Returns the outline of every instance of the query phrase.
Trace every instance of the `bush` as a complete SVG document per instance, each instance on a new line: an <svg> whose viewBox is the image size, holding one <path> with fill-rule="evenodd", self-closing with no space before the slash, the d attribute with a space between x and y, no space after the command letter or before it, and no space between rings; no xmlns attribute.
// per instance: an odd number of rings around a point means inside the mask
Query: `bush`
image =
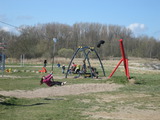
<svg viewBox="0 0 160 120"><path fill-rule="evenodd" d="M71 58L74 52L72 49L69 49L63 48L59 50L58 53L58 54L60 57Z"/></svg>

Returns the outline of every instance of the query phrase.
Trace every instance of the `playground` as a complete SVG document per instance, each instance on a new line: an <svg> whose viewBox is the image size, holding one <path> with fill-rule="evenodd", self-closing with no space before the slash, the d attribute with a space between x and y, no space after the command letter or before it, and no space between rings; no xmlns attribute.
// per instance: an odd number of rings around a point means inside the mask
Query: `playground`
<svg viewBox="0 0 160 120"><path fill-rule="evenodd" d="M49 87L45 85L39 85L39 82L42 75L48 74L51 69L52 65L48 64L46 68L48 73L41 73L37 72L44 66L41 64L26 63L24 67L22 67L16 64L10 64L5 67L12 68L12 72L5 72L3 77L0 78L0 118L7 120L14 118L17 120L24 119L25 120L31 119L35 120L40 119L56 120L65 118L65 120L75 119L79 120L86 119L95 120L99 119L110 120L129 120L133 119L140 120L158 120L160 117L159 113L160 111L160 105L159 101L160 93L159 85L160 83L159 78L160 70L152 68L153 64L158 65L160 61L156 60L131 58L129 61L129 67L131 78L129 81L125 75L124 67L123 64L119 66L117 70L109 80L108 78L103 76L103 72L101 68L96 59L90 60L91 64L96 67L99 72L99 78L85 78L82 76L78 78L74 78L75 74L72 74L65 78L65 74L61 74L61 67L54 66L54 76L55 80L62 81L67 81L67 84L63 86L57 86ZM108 76L118 63L120 58L114 58L109 60L103 60L102 62L106 72ZM77 63L82 63L83 59L75 59L74 62ZM70 60L69 60L64 61L69 64Z"/></svg>
<svg viewBox="0 0 160 120"><path fill-rule="evenodd" d="M0 79L0 118L8 120L13 118L17 120L26 120L30 119L35 120L39 119L52 120L57 120L61 119L68 120L74 119L79 120L85 119L92 120L102 119L109 120L158 120L160 117L159 112L160 114L160 86L159 73L160 75L159 67L160 63L159 60L149 59L130 58L129 62L125 55L122 39L119 39L120 45L121 57L117 58L111 58L107 60L101 60L97 52L93 47L84 46L79 46L71 59L59 60L55 58L55 63L45 61L44 65L38 60L33 62L29 61L18 65L16 61L11 63L2 59L3 63L7 62L7 65L1 64L2 76ZM79 51L84 54L84 58L76 58L76 56ZM97 58L91 59L88 54L94 52ZM97 45L98 49L104 42L102 39Z"/></svg>

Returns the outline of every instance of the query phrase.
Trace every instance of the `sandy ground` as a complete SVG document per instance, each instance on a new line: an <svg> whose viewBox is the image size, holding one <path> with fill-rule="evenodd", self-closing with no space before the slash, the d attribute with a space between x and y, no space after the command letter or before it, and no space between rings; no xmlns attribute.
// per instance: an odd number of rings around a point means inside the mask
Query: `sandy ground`
<svg viewBox="0 0 160 120"><path fill-rule="evenodd" d="M132 103L128 104L126 103L131 100L138 99L136 100L146 99L146 100L151 98L152 96L153 95L149 95L141 93L126 94L122 93L123 94L113 95L109 94L97 95L97 102L105 103L109 103L110 102L114 104L114 101L118 101L119 103L120 104L116 107L115 107L113 111L111 109L110 112L105 111L101 110L103 111L98 110L101 108L98 106L96 106L96 105L84 112L84 115L88 115L91 117L89 118L99 119L97 120L104 118L102 119L109 120L160 120L160 111L159 106L154 106L152 103L148 104L140 103L137 101L136 101ZM112 108L111 106L107 106L103 108L106 109L106 110ZM141 106L143 105L147 107L142 109L137 106ZM158 99L157 97L156 99ZM126 104L124 104L125 102ZM123 104L125 105L122 105Z"/></svg>
<svg viewBox="0 0 160 120"><path fill-rule="evenodd" d="M105 83L107 84L102 83L104 84L76 84L72 85L56 86L53 87L36 89L32 91L19 90L9 91L0 91L0 94L6 96L11 96L19 98L45 98L57 96L76 95L81 94L97 92L110 91L114 91L124 86L111 83L113 84ZM146 110L142 109L137 109L136 106L138 104L134 104L132 105L128 105L116 107L116 110L118 111L105 112L107 111L98 111L99 107L96 107L96 104L95 107L96 108L88 108L91 110L85 111L82 113L85 115L89 115L90 117L88 118L93 118L99 120L99 119L120 120L160 120L160 110L158 109L153 110L147 109ZM98 95L97 97L97 101L102 102L111 102L115 100L119 100L120 104L127 101L123 101L124 98L130 98L131 96L131 95L122 94L116 95L107 94L105 95ZM138 93L140 94L135 93L137 94L132 94L132 96L133 97L138 99L142 97L147 97L149 96L144 94ZM90 102L86 100L87 101L84 100L84 102Z"/></svg>
<svg viewBox="0 0 160 120"><path fill-rule="evenodd" d="M61 96L72 95L76 95L86 93L98 92L107 91L113 91L121 87L122 87L122 85L112 84L77 84L73 85L69 85L59 86L55 86L47 88L44 88L36 89L32 91L19 90L9 91L0 91L0 94L6 96L10 96L20 98L43 98L55 96Z"/></svg>

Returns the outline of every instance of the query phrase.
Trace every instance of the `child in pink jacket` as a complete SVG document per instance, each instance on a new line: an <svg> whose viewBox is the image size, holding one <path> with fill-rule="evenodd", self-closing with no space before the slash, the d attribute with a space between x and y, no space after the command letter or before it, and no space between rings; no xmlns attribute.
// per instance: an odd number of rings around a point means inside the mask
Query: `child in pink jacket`
<svg viewBox="0 0 160 120"><path fill-rule="evenodd" d="M58 85L62 86L62 85L66 84L66 82L62 82L56 81L53 80L53 72L50 73L50 74L46 76L42 76L40 83L41 86L43 83L44 83L50 87L54 85Z"/></svg>

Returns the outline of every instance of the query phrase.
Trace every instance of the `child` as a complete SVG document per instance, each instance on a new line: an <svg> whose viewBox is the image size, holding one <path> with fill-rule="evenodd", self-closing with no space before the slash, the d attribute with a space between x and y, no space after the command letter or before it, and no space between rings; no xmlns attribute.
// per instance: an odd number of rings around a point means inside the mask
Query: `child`
<svg viewBox="0 0 160 120"><path fill-rule="evenodd" d="M77 65L73 62L71 68L71 72L74 72L76 68Z"/></svg>
<svg viewBox="0 0 160 120"><path fill-rule="evenodd" d="M62 68L62 72L64 75L65 71L65 65L63 65Z"/></svg>
<svg viewBox="0 0 160 120"><path fill-rule="evenodd" d="M57 65L57 66L59 69L61 65L60 64L59 62Z"/></svg>
<svg viewBox="0 0 160 120"><path fill-rule="evenodd" d="M44 60L44 67L48 66L47 65L47 60Z"/></svg>
<svg viewBox="0 0 160 120"><path fill-rule="evenodd" d="M98 78L98 73L96 68L92 67L90 68L90 66L88 66L89 69L91 69L92 76L96 78Z"/></svg>
<svg viewBox="0 0 160 120"><path fill-rule="evenodd" d="M66 82L62 82L56 81L53 80L53 72L50 73L50 74L46 76L42 76L41 80L40 81L40 85L42 85L44 83L50 87L54 85L58 85L62 86L62 85L66 84Z"/></svg>

